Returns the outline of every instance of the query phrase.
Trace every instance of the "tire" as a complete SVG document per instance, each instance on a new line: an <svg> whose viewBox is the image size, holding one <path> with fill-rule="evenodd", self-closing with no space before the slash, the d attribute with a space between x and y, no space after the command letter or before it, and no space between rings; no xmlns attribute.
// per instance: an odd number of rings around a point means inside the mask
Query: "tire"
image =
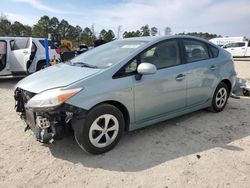
<svg viewBox="0 0 250 188"><path fill-rule="evenodd" d="M80 126L84 126L77 132L75 131L74 133L76 141L81 148L85 151L92 154L99 154L104 153L114 148L119 141L123 133L125 126L124 116L120 110L114 106L109 104L102 104L95 107L89 111L85 120L83 120Z"/></svg>
<svg viewBox="0 0 250 188"><path fill-rule="evenodd" d="M243 95L246 96L250 96L250 91L246 90L248 89L243 88Z"/></svg>
<svg viewBox="0 0 250 188"><path fill-rule="evenodd" d="M212 100L212 104L210 108L208 109L211 111L216 113L217 112L221 112L225 107L227 103L229 96L229 90L226 84L222 82L217 86L217 87L214 93L213 99Z"/></svg>
<svg viewBox="0 0 250 188"><path fill-rule="evenodd" d="M45 68L46 68L46 62L45 61L41 61L39 62L38 63L36 69L36 71L39 71Z"/></svg>

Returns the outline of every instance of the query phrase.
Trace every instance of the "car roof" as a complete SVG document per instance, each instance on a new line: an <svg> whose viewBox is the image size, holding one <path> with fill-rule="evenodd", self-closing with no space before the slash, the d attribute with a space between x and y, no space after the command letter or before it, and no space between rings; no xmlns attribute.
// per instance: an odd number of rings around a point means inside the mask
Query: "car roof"
<svg viewBox="0 0 250 188"><path fill-rule="evenodd" d="M0 37L0 39L11 40L16 39L20 39L31 38L29 36L25 37L27 36L19 37L12 36L14 37L8 36L6 37ZM31 37L32 39L39 40L43 40L46 38L38 37ZM50 40L49 38L48 40Z"/></svg>
<svg viewBox="0 0 250 188"><path fill-rule="evenodd" d="M199 40L210 43L209 41L201 38L187 35L167 35L165 36L152 36L138 37L128 38L122 39L120 40L131 41L139 41L152 42L156 42L168 39L186 38L187 38Z"/></svg>

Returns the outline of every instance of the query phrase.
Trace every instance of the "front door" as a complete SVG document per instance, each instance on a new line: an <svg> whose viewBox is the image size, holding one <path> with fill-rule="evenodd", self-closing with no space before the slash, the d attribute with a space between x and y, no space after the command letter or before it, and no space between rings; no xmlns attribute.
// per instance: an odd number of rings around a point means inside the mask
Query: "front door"
<svg viewBox="0 0 250 188"><path fill-rule="evenodd" d="M140 64L145 62L154 64L157 68L157 73L150 75L143 75L140 80L134 80L134 96L135 112L136 122L139 123L165 115L174 111L182 109L186 106L186 80L185 78L186 74L185 70L186 65L181 63L179 43L178 40L169 40L153 46L140 55L139 58Z"/></svg>
<svg viewBox="0 0 250 188"><path fill-rule="evenodd" d="M29 61L31 53L32 39L30 38L17 38L17 39L10 41L11 50L10 53L9 57L10 71L13 72L26 72L27 70L27 62Z"/></svg>

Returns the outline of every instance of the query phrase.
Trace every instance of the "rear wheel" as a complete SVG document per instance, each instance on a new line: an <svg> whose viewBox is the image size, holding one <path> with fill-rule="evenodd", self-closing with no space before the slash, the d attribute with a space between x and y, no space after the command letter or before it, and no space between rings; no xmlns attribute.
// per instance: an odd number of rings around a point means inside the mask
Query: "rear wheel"
<svg viewBox="0 0 250 188"><path fill-rule="evenodd" d="M229 90L226 84L222 82L217 86L217 87L214 94L211 107L209 109L214 112L218 112L222 111L225 107L226 106L229 95Z"/></svg>
<svg viewBox="0 0 250 188"><path fill-rule="evenodd" d="M75 138L79 146L84 150L90 153L95 154L100 154L108 151L112 149L119 141L122 135L125 125L123 114L122 115L121 111L114 106L107 104L102 104L92 109L90 112L89 112L85 121L81 126L83 126L81 133L75 132Z"/></svg>

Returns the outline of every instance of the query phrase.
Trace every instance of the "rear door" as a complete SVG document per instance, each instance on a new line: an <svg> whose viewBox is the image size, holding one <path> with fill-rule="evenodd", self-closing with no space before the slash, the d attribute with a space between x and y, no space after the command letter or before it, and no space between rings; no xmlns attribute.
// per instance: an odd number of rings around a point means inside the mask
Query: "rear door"
<svg viewBox="0 0 250 188"><path fill-rule="evenodd" d="M10 42L11 49L9 57L10 68L11 72L26 72L27 70L27 62L29 61L31 53L32 41L32 39L30 38L18 38L11 41Z"/></svg>
<svg viewBox="0 0 250 188"><path fill-rule="evenodd" d="M247 48L247 42L234 42L236 43L231 43L227 44L224 48L232 54L232 56L239 57L245 56L245 55Z"/></svg>
<svg viewBox="0 0 250 188"><path fill-rule="evenodd" d="M186 63L187 67L187 106L190 107L201 104L205 103L209 98L214 90L216 84L218 79L216 75L217 75L218 71L218 66L215 59L211 57L212 51L208 49L209 46L205 43L201 41L193 39L183 39L184 53ZM213 47L215 52L218 48Z"/></svg>

